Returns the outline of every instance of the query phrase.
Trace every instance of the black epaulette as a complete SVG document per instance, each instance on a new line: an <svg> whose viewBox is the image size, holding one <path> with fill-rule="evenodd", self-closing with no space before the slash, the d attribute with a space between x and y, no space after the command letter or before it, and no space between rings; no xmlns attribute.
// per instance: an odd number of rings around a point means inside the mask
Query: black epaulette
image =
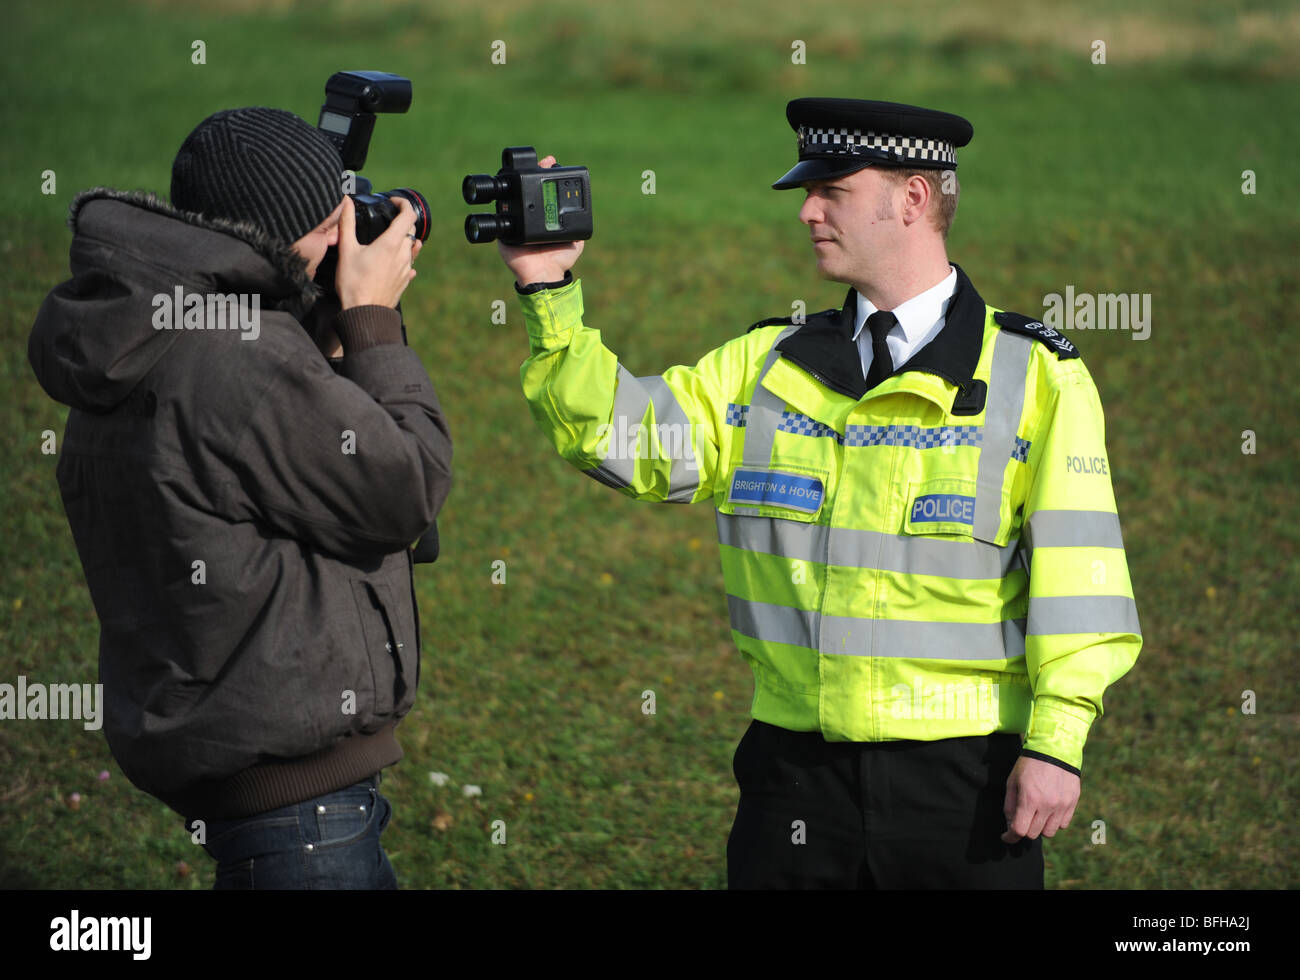
<svg viewBox="0 0 1300 980"><path fill-rule="evenodd" d="M995 323L1002 328L1034 339L1047 346L1055 352L1058 359L1079 358L1080 354L1076 346L1060 332L1045 325L1040 321L1012 312L999 312L994 315Z"/></svg>
<svg viewBox="0 0 1300 980"><path fill-rule="evenodd" d="M787 315L785 316L768 318L756 322L747 329L746 333L751 332L756 329L774 325L794 325L794 320L793 315ZM838 314L841 312L837 309L828 309L804 316L804 322L815 317L823 316L827 314Z"/></svg>

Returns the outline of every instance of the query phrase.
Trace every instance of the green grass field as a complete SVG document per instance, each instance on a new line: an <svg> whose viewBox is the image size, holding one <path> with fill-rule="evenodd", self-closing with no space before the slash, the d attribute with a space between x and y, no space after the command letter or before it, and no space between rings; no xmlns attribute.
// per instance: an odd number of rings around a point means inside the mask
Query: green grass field
<svg viewBox="0 0 1300 980"><path fill-rule="evenodd" d="M0 434L4 559L0 569L0 680L95 681L97 625L40 433L62 430L66 412L42 393L26 361L27 333L44 294L67 275L67 203L90 185L168 190L171 160L188 130L213 110L270 103L315 121L326 77L339 68L381 68L413 79L412 111L379 120L366 171L378 188L414 185L432 202L435 226L404 304L412 344L429 366L454 433L456 484L441 520L443 558L417 571L425 662L417 706L398 730L407 757L384 776L396 817L383 839L404 888L713 888L725 886L724 846L737 799L730 756L747 723L753 681L731 645L710 508L640 506L588 480L556 457L526 411L517 372L528 348L510 280L494 250L464 243L461 175L497 169L501 146L528 143L592 170L597 231L579 264L589 323L636 375L693 361L762 317L839 305L845 287L818 280L796 212L803 196L768 189L795 158L784 102L806 94L874 98L946 108L972 119L976 138L960 155L961 202L948 249L990 303L1038 316L1052 291L1150 293L1152 335L1138 343L1125 331L1074 333L1106 405L1109 453L1146 645L1134 670L1110 690L1088 743L1081 800L1072 826L1045 845L1048 888L1295 888L1300 882L1296 837L1300 532L1298 337L1300 15L1287 3L1071 2L1043 7L1006 0L880 8L865 3L581 4L34 3L21 0L0 39L6 96L0 104L3 425ZM99 734L71 722L0 722L0 887L210 888L213 866L172 813L128 784ZM507 845L490 843L492 821L506 821ZM656 691L657 715L641 713L643 690ZM497 299L510 308L506 326L490 322ZM807 64L791 63L794 41L806 42ZM1242 194L1243 170L1256 173L1257 193ZM41 193L44 171L56 172L57 193ZM495 560L506 561L506 584L491 583ZM643 171L655 171L656 194L642 194ZM490 61L495 40L506 42L506 64ZM1106 41L1106 64L1093 64L1094 40ZM191 63L193 41L204 41L206 64ZM1092 843L1093 821L1105 821L1106 843ZM1257 453L1241 452L1246 429L1256 433Z"/></svg>

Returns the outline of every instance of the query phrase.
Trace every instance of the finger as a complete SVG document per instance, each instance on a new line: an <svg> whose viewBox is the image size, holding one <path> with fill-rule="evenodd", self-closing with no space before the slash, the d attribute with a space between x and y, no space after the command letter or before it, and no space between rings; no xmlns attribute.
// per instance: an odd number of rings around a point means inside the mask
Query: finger
<svg viewBox="0 0 1300 980"><path fill-rule="evenodd" d="M394 197L393 200L399 212L390 225L389 232L395 227L400 228L400 234L409 237L417 219L416 213L409 201L401 197Z"/></svg>
<svg viewBox="0 0 1300 980"><path fill-rule="evenodd" d="M1057 832L1062 826L1059 819L1059 815L1055 812L1048 816L1042 831L1042 836L1047 837L1054 837Z"/></svg>
<svg viewBox="0 0 1300 980"><path fill-rule="evenodd" d="M1018 806L1018 784L1014 778L1009 778L1006 785L1006 791L1004 797L1003 812L1009 828L1016 813Z"/></svg>
<svg viewBox="0 0 1300 980"><path fill-rule="evenodd" d="M355 211L352 196L344 195L343 210L340 220L340 230L338 246L341 250L345 246L350 248L356 244L355 231Z"/></svg>
<svg viewBox="0 0 1300 980"><path fill-rule="evenodd" d="M1017 802L1014 813L1008 816L1008 832L1015 834L1017 838L1035 835L1030 833L1038 812L1021 794ZM1041 820L1038 826L1041 830Z"/></svg>
<svg viewBox="0 0 1300 980"><path fill-rule="evenodd" d="M539 167L544 168L549 168L554 166L557 162L556 156L548 155L539 162Z"/></svg>
<svg viewBox="0 0 1300 980"><path fill-rule="evenodd" d="M1018 807L1018 784L1014 776L1008 779L1005 793L1003 810L1006 823L1006 831L999 837L1004 843L1013 844L1020 840L1020 835L1013 830L1013 823Z"/></svg>
<svg viewBox="0 0 1300 980"><path fill-rule="evenodd" d="M1026 834L1030 839L1036 839L1042 834L1043 830L1046 825L1049 814L1042 811L1036 811L1034 818L1031 823Z"/></svg>

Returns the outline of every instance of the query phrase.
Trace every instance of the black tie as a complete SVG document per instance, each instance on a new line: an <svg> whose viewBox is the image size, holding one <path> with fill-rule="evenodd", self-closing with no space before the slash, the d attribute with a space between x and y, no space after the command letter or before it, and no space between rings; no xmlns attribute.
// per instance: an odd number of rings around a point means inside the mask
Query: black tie
<svg viewBox="0 0 1300 980"><path fill-rule="evenodd" d="M869 316L866 322L872 337L872 350L873 356L866 380L867 390L872 389L895 371L886 339L889 332L898 322L893 312L877 311Z"/></svg>

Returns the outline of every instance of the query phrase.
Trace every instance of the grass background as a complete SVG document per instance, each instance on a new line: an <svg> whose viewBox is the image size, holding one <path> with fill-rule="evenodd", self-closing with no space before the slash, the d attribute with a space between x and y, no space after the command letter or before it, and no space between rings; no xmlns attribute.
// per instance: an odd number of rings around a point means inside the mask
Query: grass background
<svg viewBox="0 0 1300 980"><path fill-rule="evenodd" d="M580 263L589 322L636 375L695 359L766 315L839 305L844 287L818 280L796 214L800 198L767 187L795 159L783 103L812 93L911 102L966 114L977 136L960 155L963 192L948 250L991 303L1035 314L1050 291L1151 293L1152 335L1138 344L1125 332L1074 334L1106 404L1110 458L1146 644L1135 669L1110 690L1088 744L1082 797L1072 826L1045 845L1048 888L1284 888L1297 886L1297 522L1296 337L1300 11L1283 2L1091 2L859 3L633 4L119 3L12 3L0 50L6 96L0 103L0 391L4 561L0 563L0 681L93 682L98 629L40 433L62 430L67 411L44 396L26 363L26 339L41 298L67 274L66 206L77 191L96 184L167 191L173 153L196 122L222 107L272 103L315 121L326 77L339 68L379 68L414 79L410 113L379 118L366 172L378 187L417 186L437 214L405 305L412 343L428 364L454 431L456 484L441 520L443 558L417 571L425 660L417 707L398 729L407 757L384 777L396 814L384 842L405 888L711 888L725 885L724 846L737 798L729 758L747 723L752 680L730 643L710 508L641 507L587 480L556 457L527 414L516 373L527 347L509 278L493 250L464 244L460 176L496 169L502 145L527 143L592 169L597 233ZM0 723L0 887L210 888L213 867L173 814L124 780L101 737L72 722ZM491 821L506 821L508 845L490 844ZM508 302L507 326L490 323L496 299ZM640 712L644 689L657 692L657 715ZM506 41L506 65L490 63L492 41ZM56 171L57 194L41 194L42 171ZM1241 714L1242 691L1256 692L1258 713ZM641 194L643 170L655 170L657 194ZM1256 432L1257 454L1242 455L1243 429ZM1092 844L1090 823L1105 820L1107 843ZM206 42L206 65L190 62L193 40ZM791 63L792 41L806 42L807 64ZM506 561L506 585L491 584L493 561ZM1256 172L1258 193L1241 193L1245 169ZM1093 41L1106 41L1106 64L1092 64Z"/></svg>

